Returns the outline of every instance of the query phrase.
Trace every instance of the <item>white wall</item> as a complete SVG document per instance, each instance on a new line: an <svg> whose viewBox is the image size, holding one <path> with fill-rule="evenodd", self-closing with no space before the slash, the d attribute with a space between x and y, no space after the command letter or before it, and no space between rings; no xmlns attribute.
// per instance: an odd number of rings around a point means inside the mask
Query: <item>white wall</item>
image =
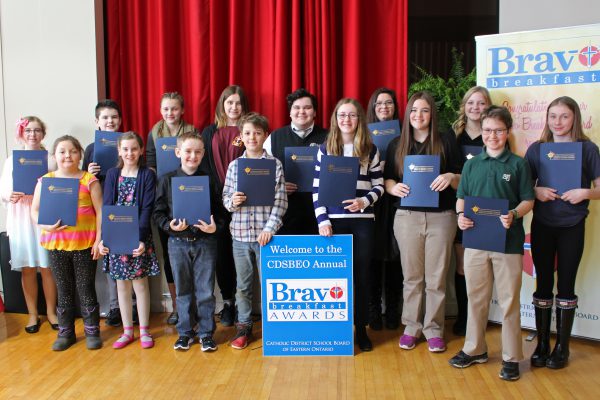
<svg viewBox="0 0 600 400"><path fill-rule="evenodd" d="M596 0L505 0L500 0L499 7L499 33L515 32L551 28L591 24L600 22L600 1Z"/></svg>
<svg viewBox="0 0 600 400"><path fill-rule="evenodd" d="M19 116L36 115L47 124L48 134L44 142L50 148L55 138L67 133L77 136L84 146L92 140L94 129L94 107L97 102L98 84L96 68L96 42L94 0L1 0L0 5L0 40L2 52L0 60L2 67L0 78L1 97L0 102L0 166L15 146L14 123ZM3 209L0 221L0 229L5 230L5 215Z"/></svg>

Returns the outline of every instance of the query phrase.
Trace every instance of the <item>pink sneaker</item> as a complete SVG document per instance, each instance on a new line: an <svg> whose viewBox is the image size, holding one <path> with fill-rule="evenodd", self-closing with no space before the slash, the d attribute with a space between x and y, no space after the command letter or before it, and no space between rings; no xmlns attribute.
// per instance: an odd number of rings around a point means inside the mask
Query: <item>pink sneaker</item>
<svg viewBox="0 0 600 400"><path fill-rule="evenodd" d="M400 337L399 346L399 347L406 350L410 350L414 348L418 339L417 337L405 334L404 334Z"/></svg>
<svg viewBox="0 0 600 400"><path fill-rule="evenodd" d="M437 353L446 351L446 345L444 339L439 337L435 337L427 340L430 353L431 352L435 352Z"/></svg>
<svg viewBox="0 0 600 400"><path fill-rule="evenodd" d="M133 334L131 335L124 333L114 342L112 347L115 349L121 349L125 347L134 341L134 337Z"/></svg>

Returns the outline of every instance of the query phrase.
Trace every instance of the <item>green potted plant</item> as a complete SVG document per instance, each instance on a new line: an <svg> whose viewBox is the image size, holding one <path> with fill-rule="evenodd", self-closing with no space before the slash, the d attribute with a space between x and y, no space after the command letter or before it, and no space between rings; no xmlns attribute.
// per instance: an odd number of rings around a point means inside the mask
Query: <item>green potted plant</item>
<svg viewBox="0 0 600 400"><path fill-rule="evenodd" d="M465 54L458 52L456 48L452 48L452 57L453 61L448 81L439 76L435 76L418 66L417 69L421 75L420 80L410 85L408 93L409 97L417 91L429 91L436 101L438 116L439 131L445 131L449 130L452 124L456 119L462 98L468 89L476 85L476 73L474 68L470 73L466 74L462 61Z"/></svg>

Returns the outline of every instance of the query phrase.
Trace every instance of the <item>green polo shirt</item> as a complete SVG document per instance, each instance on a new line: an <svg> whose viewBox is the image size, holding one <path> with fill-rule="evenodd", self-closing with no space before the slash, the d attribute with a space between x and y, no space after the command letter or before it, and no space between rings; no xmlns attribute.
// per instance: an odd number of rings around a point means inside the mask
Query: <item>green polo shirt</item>
<svg viewBox="0 0 600 400"><path fill-rule="evenodd" d="M465 163L457 193L458 198L463 199L468 196L509 199L509 209L513 209L523 200L534 200L535 196L528 163L522 158L514 154L507 149L496 158L489 156L485 148L483 152ZM510 254L523 254L523 246L525 235L521 218L508 228L505 253Z"/></svg>

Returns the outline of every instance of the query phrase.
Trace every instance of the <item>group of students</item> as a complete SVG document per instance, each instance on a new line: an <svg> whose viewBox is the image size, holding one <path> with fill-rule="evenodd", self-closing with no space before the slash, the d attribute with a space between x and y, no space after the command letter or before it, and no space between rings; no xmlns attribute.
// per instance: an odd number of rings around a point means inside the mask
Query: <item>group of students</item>
<svg viewBox="0 0 600 400"><path fill-rule="evenodd" d="M186 351L198 335L203 351L216 351L213 289L216 276L225 304L220 321L225 326L237 325L230 346L243 350L252 339L252 287L255 271L260 264L260 249L276 234L353 234L355 333L358 347L365 352L373 349L366 328L382 329L382 299L385 305L386 328L398 328L398 292L403 291L402 323L405 327L398 344L402 349L413 350L423 335L431 352L444 352L445 282L454 248L456 260L455 288L460 311L453 332L467 336L462 350L450 360L450 365L461 368L488 361L485 332L494 280L502 313L502 380L516 380L520 377L518 361L523 358L520 330L520 295L524 230L521 218L533 208L532 251L538 280L534 299L538 345L531 359L532 366L565 367L569 356L569 340L578 298L574 292L576 273L583 251L585 221L590 200L600 198L600 157L597 146L584 135L578 103L566 96L555 99L548 107L546 124L540 140L530 146L524 159L512 153L507 142L513 121L507 108L494 106L485 87L473 87L465 94L452 132L438 131L435 101L427 91L411 95L402 118L402 134L390 143L383 163L366 124L399 118L395 91L382 87L373 93L366 112L356 99L340 99L331 116L329 132L315 124L317 105L316 96L301 88L287 96L291 124L270 133L266 117L250 111L242 87L231 85L224 90L217 104L214 122L199 135L192 125L183 122L184 100L178 93L166 93L161 99L162 120L148 134L145 160L142 138L130 131L118 141L119 165L105 172L91 162L85 171L78 169L83 150L76 138L67 135L57 139L51 152L58 168L46 176L79 178L80 184L77 226L56 225L35 227L40 202L39 183L33 197L11 191L9 157L2 175L2 199L9 204L9 231L14 268L51 266L52 274L44 273L44 287L58 285L57 315L49 298L48 320L59 332L53 350L63 350L75 343L73 290L77 285L88 348L101 348L98 305L94 288L95 260L104 255L104 269L117 284L118 300L124 331L113 347L122 348L134 341L131 288L135 290L142 348L155 344L149 332L149 297L147 277L159 274L150 226L156 224L163 249L165 272L175 307L167 322L176 324L179 336L173 348ZM504 253L462 248L461 232L473 227L473 221L464 216L464 199L470 196L508 199L510 212L499 217L508 234ZM541 142L583 142L582 187L562 193L537 185ZM345 200L340 208L319 205L320 163L323 155L358 157L359 167L355 198ZM131 255L112 254L101 240L101 205L139 206L140 244ZM189 221L173 219L171 177L207 175L210 179L211 221ZM276 164L274 206L245 206L246 195L237 190L237 161L240 157L274 159ZM440 155L440 173L429 187L439 193L439 207L407 207L399 202L412 191L403 181L405 158L409 155ZM286 146L318 146L313 193L298 193L296 184L285 181L282 163ZM155 142L163 136L177 136L176 154L181 160L180 168L156 180ZM18 123L17 137L26 149L40 149L46 126L36 117L27 117ZM100 130L119 130L121 113L115 102L103 101L96 107L96 122ZM556 296L557 343L550 352L550 326L553 297L555 257L558 261L558 292ZM465 162L460 150L461 145L483 146L482 153ZM40 327L34 303L28 301L30 326ZM27 296L29 274L23 274L23 286ZM96 175L105 177L102 186Z"/></svg>

